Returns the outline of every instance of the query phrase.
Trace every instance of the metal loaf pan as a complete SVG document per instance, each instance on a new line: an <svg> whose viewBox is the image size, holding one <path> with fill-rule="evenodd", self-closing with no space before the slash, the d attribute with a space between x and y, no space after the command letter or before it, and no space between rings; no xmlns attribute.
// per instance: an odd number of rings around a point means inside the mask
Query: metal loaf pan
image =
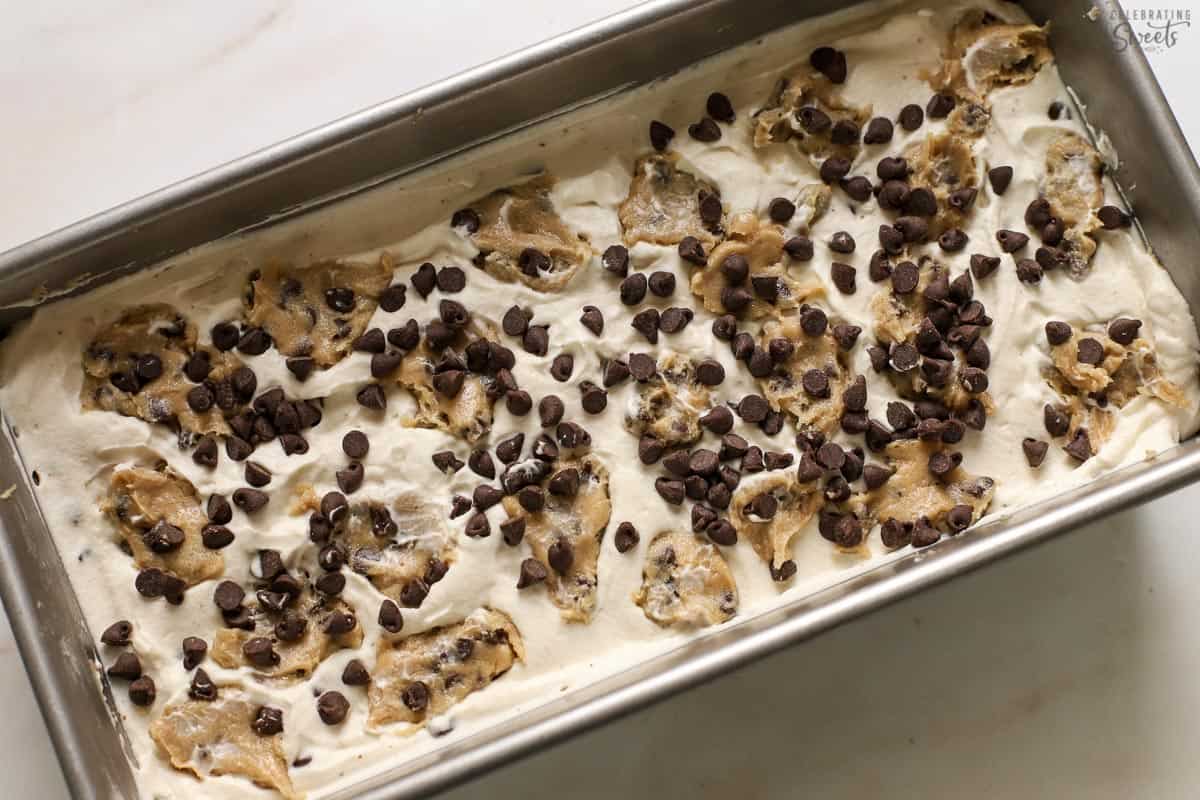
<svg viewBox="0 0 1200 800"><path fill-rule="evenodd" d="M659 78L709 56L806 18L843 8L839 0L658 0L317 129L122 206L0 255L0 323L9 324L29 313L30 298L70 289L85 277L109 279L235 232L298 214L574 107ZM1151 499L1200 477L1200 441L1193 439L1159 456L925 550L706 636L597 684L566 694L521 717L461 739L340 794L377 799L409 797L436 790L634 710L875 609L1126 506ZM97 677L97 656L42 517L10 435L0 443L0 486L17 485L8 502L0 503L0 591L70 788L76 798L137 797L139 791L122 746L120 727ZM1192 269L1190 255L1200 251L1200 173L1141 51L1135 46L1118 51L1109 35L1121 12L1113 0L1097 3L1098 18L1087 0L1027 0L1026 7L1039 22L1050 21L1061 73L1085 105L1090 122L1108 134L1124 160L1116 175L1137 211L1143 229L1196 315L1200 315L1200 275Z"/></svg>

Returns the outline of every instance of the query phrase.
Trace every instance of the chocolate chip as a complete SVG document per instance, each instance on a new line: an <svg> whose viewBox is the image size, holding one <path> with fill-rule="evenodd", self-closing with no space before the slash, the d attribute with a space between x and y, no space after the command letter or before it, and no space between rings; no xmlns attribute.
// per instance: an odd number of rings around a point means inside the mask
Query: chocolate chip
<svg viewBox="0 0 1200 800"><path fill-rule="evenodd" d="M901 109L898 116L898 120L901 126L907 131L914 131L921 127L924 121L924 111L919 105L913 104L908 104Z"/></svg>
<svg viewBox="0 0 1200 800"><path fill-rule="evenodd" d="M244 488L239 488L233 492L232 498L234 505L241 509L247 513L253 513L266 506L269 501L269 496L265 493L256 489Z"/></svg>
<svg viewBox="0 0 1200 800"><path fill-rule="evenodd" d="M910 261L903 261L896 265L892 272L891 279L893 292L900 295L906 295L912 293L918 287L920 276L919 269L916 264Z"/></svg>
<svg viewBox="0 0 1200 800"><path fill-rule="evenodd" d="M460 461L451 451L437 451L432 456L432 461L437 469L447 475L455 473L464 466L464 462Z"/></svg>
<svg viewBox="0 0 1200 800"><path fill-rule="evenodd" d="M542 427L550 427L556 425L561 421L565 411L564 405L560 398L554 395L547 395L540 400L538 406L539 419Z"/></svg>
<svg viewBox="0 0 1200 800"><path fill-rule="evenodd" d="M721 304L725 310L734 313L740 312L748 307L751 303L753 299L752 295L745 289L738 287L726 286L721 290L720 297Z"/></svg>
<svg viewBox="0 0 1200 800"><path fill-rule="evenodd" d="M412 350L419 344L420 338L419 326L415 319L409 319L403 326L389 330L386 335L388 343L397 348L406 351Z"/></svg>
<svg viewBox="0 0 1200 800"><path fill-rule="evenodd" d="M891 268L886 258L887 255L898 255L903 251L904 239L904 234L894 226L884 224L879 227L879 240L881 248L877 253L878 258L873 254L870 266L870 272L872 279L877 281L882 280L890 274Z"/></svg>
<svg viewBox="0 0 1200 800"><path fill-rule="evenodd" d="M215 550L221 549L231 544L234 540L234 534L227 528L219 524L208 524L203 527L201 531L201 540L204 547L208 549Z"/></svg>
<svg viewBox="0 0 1200 800"><path fill-rule="evenodd" d="M1107 205L1100 208L1097 212L1097 216L1101 223L1105 229L1112 230L1129 227L1132 221L1131 217L1121 209L1115 206Z"/></svg>
<svg viewBox="0 0 1200 800"><path fill-rule="evenodd" d="M734 422L733 415L729 408L723 405L720 405L713 408L700 418L700 424L707 429L719 435L727 433L732 429Z"/></svg>
<svg viewBox="0 0 1200 800"><path fill-rule="evenodd" d="M1012 253L1023 248L1028 242L1028 235L1014 231L1001 229L995 235L997 240L1002 250L1007 253Z"/></svg>
<svg viewBox="0 0 1200 800"><path fill-rule="evenodd" d="M427 584L422 579L414 579L405 584L401 590L400 597L400 601L403 606L409 608L418 608L424 601L428 594L429 589Z"/></svg>
<svg viewBox="0 0 1200 800"><path fill-rule="evenodd" d="M1028 205L1024 214L1024 220L1028 226L1035 229L1039 229L1045 226L1052 218L1052 211L1048 200L1042 196L1034 200Z"/></svg>
<svg viewBox="0 0 1200 800"><path fill-rule="evenodd" d="M216 439L211 436L207 435L200 438L192 455L193 462L198 465L210 468L216 467L218 460L218 452Z"/></svg>
<svg viewBox="0 0 1200 800"><path fill-rule="evenodd" d="M810 369L803 373L801 382L804 390L809 396L820 399L828 398L830 395L828 375L821 369Z"/></svg>
<svg viewBox="0 0 1200 800"><path fill-rule="evenodd" d="M868 122L865 134L863 138L863 142L869 145L886 143L892 140L894 132L893 124L889 119L882 117L875 117Z"/></svg>
<svg viewBox="0 0 1200 800"><path fill-rule="evenodd" d="M220 322L213 326L210 332L211 339L215 348L223 352L228 351L235 348L240 337L237 326L229 322Z"/></svg>
<svg viewBox="0 0 1200 800"><path fill-rule="evenodd" d="M1072 333L1072 329L1070 325L1064 322L1058 321L1050 321L1045 324L1045 333L1048 343L1052 346L1057 346L1063 344L1071 338Z"/></svg>
<svg viewBox="0 0 1200 800"><path fill-rule="evenodd" d="M655 150L661 152L667 148L675 135L675 131L665 124L656 120L650 122L649 131L649 137L652 145Z"/></svg>
<svg viewBox="0 0 1200 800"><path fill-rule="evenodd" d="M319 696L317 703L317 711L322 722L327 725L338 725L344 721L349 711L349 703L341 693L336 691L326 691Z"/></svg>
<svg viewBox="0 0 1200 800"><path fill-rule="evenodd" d="M1022 448L1026 459L1030 467L1037 468L1042 464L1048 451L1048 443L1029 437L1025 437L1022 442Z"/></svg>
<svg viewBox="0 0 1200 800"><path fill-rule="evenodd" d="M628 358L628 363L627 365L631 375L639 382L643 382L648 380L654 376L657 366L655 359L650 355L643 353L631 353Z"/></svg>
<svg viewBox="0 0 1200 800"><path fill-rule="evenodd" d="M485 538L489 536L491 532L490 523L486 515L481 512L475 512L468 520L465 527L465 532L468 537L473 538Z"/></svg>
<svg viewBox="0 0 1200 800"><path fill-rule="evenodd" d="M872 186L870 180L863 176L854 176L842 180L839 184L844 192L853 200L860 203L865 202L872 196Z"/></svg>
<svg viewBox="0 0 1200 800"><path fill-rule="evenodd" d="M937 213L938 209L937 199L931 190L923 187L916 187L911 190L903 208L907 214L922 217L932 217ZM923 230L919 239L906 237L906 241L916 241L925 239Z"/></svg>
<svg viewBox="0 0 1200 800"><path fill-rule="evenodd" d="M655 482L655 488L659 495L667 502L674 505L678 505L682 503L685 496L685 490L684 483L680 480L663 477L658 477Z"/></svg>
<svg viewBox="0 0 1200 800"><path fill-rule="evenodd" d="M536 513L545 508L545 492L540 486L524 486L517 493L517 500L523 509L531 513Z"/></svg>
<svg viewBox="0 0 1200 800"><path fill-rule="evenodd" d="M245 597L245 593L241 586L232 581L223 580L215 587L213 598L214 604L223 612L232 612L240 607Z"/></svg>
<svg viewBox="0 0 1200 800"><path fill-rule="evenodd" d="M957 252L962 250L967 245L968 239L967 234L959 228L952 228L945 231L939 236L938 243L940 248L946 252Z"/></svg>
<svg viewBox="0 0 1200 800"><path fill-rule="evenodd" d="M607 403L607 392L589 381L585 381L580 384L581 396L581 404L585 412L592 414L598 414L605 410Z"/></svg>
<svg viewBox="0 0 1200 800"><path fill-rule="evenodd" d="M502 539L507 546L516 547L523 540L526 528L526 521L525 517L517 517L508 519L501 523L500 527Z"/></svg>
<svg viewBox="0 0 1200 800"><path fill-rule="evenodd" d="M706 110L709 116L719 121L727 123L732 123L735 118L735 113L731 101L725 94L718 92L714 92L708 96L706 103Z"/></svg>
<svg viewBox="0 0 1200 800"><path fill-rule="evenodd" d="M426 298L433 290L436 285L436 269L432 263L424 262L418 268L410 278L410 281L422 298Z"/></svg>
<svg viewBox="0 0 1200 800"><path fill-rule="evenodd" d="M742 398L737 405L737 414L745 421L753 424L761 422L765 419L770 408L766 400L761 395L751 394Z"/></svg>
<svg viewBox="0 0 1200 800"><path fill-rule="evenodd" d="M722 215L724 210L719 196L701 189L698 193L698 210L702 223L711 230L719 230Z"/></svg>
<svg viewBox="0 0 1200 800"><path fill-rule="evenodd" d="M828 320L825 312L818 308L814 307L809 307L801 310L800 319L801 329L807 336L814 337L822 335L828 327Z"/></svg>
<svg viewBox="0 0 1200 800"><path fill-rule="evenodd" d="M1088 434L1085 429L1079 428L1072 439L1064 448L1067 453L1074 459L1082 463L1088 460L1092 455L1092 450Z"/></svg>
<svg viewBox="0 0 1200 800"><path fill-rule="evenodd" d="M1103 363L1105 353L1103 345L1097 340L1091 337L1083 338L1078 341L1078 362L1094 366Z"/></svg>
<svg viewBox="0 0 1200 800"><path fill-rule="evenodd" d="M716 121L706 115L698 121L688 126L688 133L694 139L701 142L708 143L715 142L721 138L721 131Z"/></svg>
<svg viewBox="0 0 1200 800"><path fill-rule="evenodd" d="M993 192L997 195L1003 195L1011 184L1013 177L1013 168L1010 166L997 166L989 170L988 175L988 179Z"/></svg>
<svg viewBox="0 0 1200 800"><path fill-rule="evenodd" d="M844 294L850 295L855 293L856 289L856 270L853 266L839 262L833 262L831 266L831 279L835 286Z"/></svg>
<svg viewBox="0 0 1200 800"><path fill-rule="evenodd" d="M791 258L800 261L808 261L812 259L814 255L814 249L812 241L807 236L795 236L788 239L784 244L784 250Z"/></svg>
<svg viewBox="0 0 1200 800"><path fill-rule="evenodd" d="M746 332L740 332L735 335L730 343L731 351L735 358L739 360L746 361L750 359L756 350L755 340L753 336Z"/></svg>
<svg viewBox="0 0 1200 800"><path fill-rule="evenodd" d="M383 411L386 407L386 396L381 385L377 384L368 384L357 392L356 396L356 400L359 405L372 410Z"/></svg>
<svg viewBox="0 0 1200 800"><path fill-rule="evenodd" d="M631 321L631 326L645 337L647 341L653 344L657 343L659 330L661 322L661 315L657 308L647 308L637 313Z"/></svg>
<svg viewBox="0 0 1200 800"><path fill-rule="evenodd" d="M1139 337L1139 331L1142 324L1140 320L1128 318L1117 318L1111 322L1108 328L1108 335L1115 342L1123 346L1128 346Z"/></svg>
<svg viewBox="0 0 1200 800"><path fill-rule="evenodd" d="M945 478L956 469L961 461L961 454L956 452L950 451L940 450L931 454L928 461L928 468L931 474L939 478Z"/></svg>
<svg viewBox="0 0 1200 800"><path fill-rule="evenodd" d="M466 280L465 272L461 268L454 266L450 266L442 269L437 273L436 282L438 289L444 293L456 293L460 292L465 288Z"/></svg>
<svg viewBox="0 0 1200 800"><path fill-rule="evenodd" d="M771 220L779 224L785 224L791 220L795 213L796 209L795 204L791 201L782 197L776 197L769 202L768 209L768 215Z"/></svg>
<svg viewBox="0 0 1200 800"><path fill-rule="evenodd" d="M934 95L929 101L926 106L926 112L931 119L939 119L947 117L954 108L956 103L955 97L952 94L941 92Z"/></svg>
<svg viewBox="0 0 1200 800"><path fill-rule="evenodd" d="M545 565L533 558L526 558L521 562L519 574L516 586L519 589L524 589L544 582L549 576L549 572Z"/></svg>
<svg viewBox="0 0 1200 800"><path fill-rule="evenodd" d="M197 669L190 683L188 694L192 699L203 701L214 701L218 695L218 689L204 669Z"/></svg>
<svg viewBox="0 0 1200 800"><path fill-rule="evenodd" d="M819 169L819 174L823 182L831 184L839 182L848 175L851 168L851 163L848 159L840 157L832 157L825 160L821 165Z"/></svg>
<svg viewBox="0 0 1200 800"><path fill-rule="evenodd" d="M503 496L501 490L489 485L484 484L476 487L473 492L473 503L476 509L480 511L484 511L500 502Z"/></svg>
<svg viewBox="0 0 1200 800"><path fill-rule="evenodd" d="M523 433L517 433L499 442L496 448L496 452L497 456L501 462L507 465L515 462L519 459L524 446L525 436ZM484 477L494 477L489 474Z"/></svg>
<svg viewBox="0 0 1200 800"><path fill-rule="evenodd" d="M464 370L452 369L446 371L434 374L431 380L434 389L440 394L448 398L454 398L460 393L464 384L465 376Z"/></svg>
<svg viewBox="0 0 1200 800"><path fill-rule="evenodd" d="M917 243L925 241L928 231L928 224L925 220L918 216L907 215L898 218L894 224L895 230L900 233L904 241L908 243Z"/></svg>
<svg viewBox="0 0 1200 800"><path fill-rule="evenodd" d="M266 352L272 344L272 339L263 329L255 327L248 327L242 333L237 344L237 348L241 353L253 356L260 355Z"/></svg>
<svg viewBox="0 0 1200 800"><path fill-rule="evenodd" d="M559 382L564 382L570 379L573 372L574 362L573 355L566 353L558 355L553 359L549 370L552 377Z"/></svg>
<svg viewBox="0 0 1200 800"><path fill-rule="evenodd" d="M960 212L965 213L971 208L978 194L978 190L972 187L968 187L956 190L949 195L948 200L950 206Z"/></svg>
<svg viewBox="0 0 1200 800"><path fill-rule="evenodd" d="M560 575L565 575L570 569L574 561L574 553L572 545L563 537L559 537L547 550L547 560L551 568Z"/></svg>
<svg viewBox="0 0 1200 800"><path fill-rule="evenodd" d="M671 307L666 309L661 313L659 321L659 327L662 332L669 334L673 334L677 333L687 326L694 317L694 313L690 308L680 307Z"/></svg>
<svg viewBox="0 0 1200 800"><path fill-rule="evenodd" d="M619 291L621 302L627 305L635 305L643 301L647 292L648 284L646 276L641 273L634 273L623 280L620 285Z"/></svg>
<svg viewBox="0 0 1200 800"><path fill-rule="evenodd" d="M983 279L991 275L1000 265L1000 258L996 257L991 257L981 254L972 254L970 257L970 265L971 271L976 279Z"/></svg>
<svg viewBox="0 0 1200 800"><path fill-rule="evenodd" d="M1035 284L1040 282L1043 276L1043 269L1037 262L1031 259L1024 258L1017 261L1016 268L1018 278L1021 282L1029 284Z"/></svg>
<svg viewBox="0 0 1200 800"><path fill-rule="evenodd" d="M829 79L833 84L842 84L847 78L847 65L844 53L829 46L815 48L810 55L810 65Z"/></svg>

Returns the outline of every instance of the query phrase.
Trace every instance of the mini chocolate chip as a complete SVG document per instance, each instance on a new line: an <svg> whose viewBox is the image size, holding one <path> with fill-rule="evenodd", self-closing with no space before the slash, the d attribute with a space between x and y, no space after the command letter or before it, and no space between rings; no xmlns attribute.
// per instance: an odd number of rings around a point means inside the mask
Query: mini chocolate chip
<svg viewBox="0 0 1200 800"><path fill-rule="evenodd" d="M757 378L765 378L770 374L773 368L773 360L767 351L761 348L755 348L747 362L748 369L751 375Z"/></svg>
<svg viewBox="0 0 1200 800"><path fill-rule="evenodd" d="M532 315L521 307L514 305L505 312L502 318L502 329L507 335L517 337L522 337L528 329L530 319Z"/></svg>
<svg viewBox="0 0 1200 800"><path fill-rule="evenodd" d="M659 326L661 331L668 334L672 334L677 333L687 326L694 317L694 313L690 308L678 307L670 307L661 312Z"/></svg>
<svg viewBox="0 0 1200 800"><path fill-rule="evenodd" d="M467 461L469 468L479 476L489 479L495 478L496 474L495 466L490 454L485 449L475 449L469 455Z"/></svg>
<svg viewBox="0 0 1200 800"><path fill-rule="evenodd" d="M455 473L464 466L464 462L460 461L451 451L437 451L432 456L432 460L437 469L447 475Z"/></svg>
<svg viewBox="0 0 1200 800"><path fill-rule="evenodd" d="M729 547L736 545L738 539L737 532L733 525L728 520L718 518L707 526L705 533L711 541L719 545Z"/></svg>
<svg viewBox="0 0 1200 800"><path fill-rule="evenodd" d="M1030 467L1037 468L1042 464L1048 451L1048 443L1029 437L1025 437L1022 442L1022 448L1027 461Z"/></svg>
<svg viewBox="0 0 1200 800"><path fill-rule="evenodd" d="M950 93L940 92L932 96L926 106L926 113L932 119L938 119L947 117L954 108L956 103L955 97Z"/></svg>
<svg viewBox="0 0 1200 800"><path fill-rule="evenodd" d="M234 540L234 534L227 528L223 525L215 524L208 524L203 527L201 531L201 540L204 547L208 549L215 550L221 549L231 544Z"/></svg>
<svg viewBox="0 0 1200 800"><path fill-rule="evenodd" d="M526 528L526 520L524 516L508 519L501 523L500 527L502 539L507 546L516 547L523 540Z"/></svg>
<svg viewBox="0 0 1200 800"><path fill-rule="evenodd" d="M470 511L472 503L470 499L462 495L454 495L451 501L451 508L449 515L449 519L456 519Z"/></svg>
<svg viewBox="0 0 1200 800"><path fill-rule="evenodd" d="M359 659L355 658L350 660L343 669L341 679L344 685L351 686L367 686L370 682L370 675L364 663Z"/></svg>
<svg viewBox="0 0 1200 800"><path fill-rule="evenodd" d="M650 124L649 129L649 138L654 149L660 152L664 151L669 145L675 135L675 131L665 124L657 120L653 120Z"/></svg>
<svg viewBox="0 0 1200 800"><path fill-rule="evenodd" d="M770 408L766 400L761 395L753 394L744 396L738 403L737 408L738 415L745 421L752 424L761 422L765 419Z"/></svg>
<svg viewBox="0 0 1200 800"><path fill-rule="evenodd" d="M545 508L545 492L540 486L524 486L517 493L517 500L523 509L531 513L536 513Z"/></svg>
<svg viewBox="0 0 1200 800"><path fill-rule="evenodd" d="M726 286L721 290L720 297L721 304L726 311L736 313L742 311L750 305L753 299L752 295L745 289L738 287Z"/></svg>
<svg viewBox="0 0 1200 800"><path fill-rule="evenodd" d="M958 504L951 508L947 514L946 520L948 528L952 534L960 533L970 526L973 515L973 510L971 506L964 504Z"/></svg>
<svg viewBox="0 0 1200 800"><path fill-rule="evenodd" d="M630 353L628 359L628 365L631 374L637 381L642 382L649 380L654 376L657 370L657 363L653 357L644 353Z"/></svg>
<svg viewBox="0 0 1200 800"><path fill-rule="evenodd" d="M558 355L553 359L549 370L552 377L559 382L564 382L570 379L573 372L574 363L574 359L572 355L568 353L564 353Z"/></svg>
<svg viewBox="0 0 1200 800"><path fill-rule="evenodd" d="M890 120L884 117L875 117L868 122L865 134L862 141L866 144L879 144L886 143L892 140L894 132L893 124Z"/></svg>
<svg viewBox="0 0 1200 800"><path fill-rule="evenodd" d="M756 349L755 341L753 336L746 332L740 332L735 335L730 343L731 352L737 360L747 361L754 353Z"/></svg>
<svg viewBox="0 0 1200 800"><path fill-rule="evenodd" d="M881 159L877 162L876 173L879 179L884 182L893 181L902 181L906 179L908 175L909 169L907 161L904 157L898 156L888 156Z"/></svg>
<svg viewBox="0 0 1200 800"><path fill-rule="evenodd" d="M496 449L497 458L503 463L507 465L515 462L519 459L524 446L525 438L524 433L518 433L506 438L497 444Z"/></svg>
<svg viewBox="0 0 1200 800"><path fill-rule="evenodd" d="M219 582L214 591L213 598L214 603L222 612L232 612L240 607L245 597L245 592L240 585L232 581L224 580Z"/></svg>
<svg viewBox="0 0 1200 800"><path fill-rule="evenodd" d="M865 202L872 196L872 186L870 180L863 176L854 176L840 180L840 185L843 191L853 200L860 203Z"/></svg>
<svg viewBox="0 0 1200 800"><path fill-rule="evenodd" d="M938 212L938 205L936 197L932 191L924 187L917 187L910 190L909 194L904 206L906 214L918 217L932 217ZM920 236L906 234L906 241L920 241L924 239L926 234L926 230L920 230Z"/></svg>
<svg viewBox="0 0 1200 800"><path fill-rule="evenodd" d="M465 531L466 535L471 538L485 538L491 535L490 523L486 515L481 512L475 512L468 520L466 524Z"/></svg>
<svg viewBox="0 0 1200 800"><path fill-rule="evenodd" d="M734 422L733 415L729 408L723 405L720 405L713 408L700 418L700 424L707 429L719 435L727 433L732 429Z"/></svg>
<svg viewBox="0 0 1200 800"><path fill-rule="evenodd" d="M721 131L716 121L707 116L703 116L699 121L688 126L688 132L691 137L698 141L708 143L715 142L721 138Z"/></svg>
<svg viewBox="0 0 1200 800"><path fill-rule="evenodd" d="M893 293L904 295L909 294L916 290L920 279L920 272L916 264L910 261L903 261L896 265L891 276Z"/></svg>
<svg viewBox="0 0 1200 800"><path fill-rule="evenodd" d="M409 608L418 608L424 601L428 594L429 589L427 584L422 579L414 579L405 584L401 590L400 597L400 601L403 606Z"/></svg>
<svg viewBox="0 0 1200 800"><path fill-rule="evenodd" d="M830 394L828 377L823 369L810 369L803 373L801 382L804 390L809 396L820 399L828 398Z"/></svg>
<svg viewBox="0 0 1200 800"><path fill-rule="evenodd" d="M938 242L941 249L946 252L957 252L962 250L966 245L968 241L967 234L959 228L952 228L943 232L939 237Z"/></svg>
<svg viewBox="0 0 1200 800"><path fill-rule="evenodd" d="M390 313L397 311L403 307L406 301L406 287L402 284L396 284L388 287L381 292L379 299L379 307L384 311Z"/></svg>
<svg viewBox="0 0 1200 800"><path fill-rule="evenodd" d="M699 240L692 236L685 236L679 243L677 249L679 256L685 261L701 266L706 264L706 257L703 246Z"/></svg>
<svg viewBox="0 0 1200 800"><path fill-rule="evenodd" d="M346 468L336 471L335 475L336 481L341 491L347 494L355 493L361 487L364 480L364 468L360 462L355 461L350 463Z"/></svg>
<svg viewBox="0 0 1200 800"><path fill-rule="evenodd" d="M1050 221L1053 216L1049 202L1045 197L1038 197L1029 204L1026 209L1024 215L1024 220L1028 226L1035 229L1039 229L1043 227Z"/></svg>
<svg viewBox="0 0 1200 800"><path fill-rule="evenodd" d="M731 101L725 94L718 92L714 92L709 95L706 102L706 110L709 116L719 121L727 123L732 123L735 118L735 113Z"/></svg>
<svg viewBox="0 0 1200 800"><path fill-rule="evenodd" d="M948 200L950 206L961 212L966 213L974 203L978 193L978 190L972 187L966 187L961 189L956 190L949 195Z"/></svg>
<svg viewBox="0 0 1200 800"><path fill-rule="evenodd" d="M473 503L476 509L480 511L484 511L500 502L503 496L501 490L489 485L483 484L476 487L473 492Z"/></svg>
<svg viewBox="0 0 1200 800"><path fill-rule="evenodd" d="M650 292L656 296L665 298L670 296L674 293L676 286L676 278L673 273L665 271L655 271L649 277L647 283Z"/></svg>
<svg viewBox="0 0 1200 800"><path fill-rule="evenodd" d="M844 294L850 295L855 293L856 289L856 270L853 266L839 262L833 262L831 266L831 278L835 286Z"/></svg>
<svg viewBox="0 0 1200 800"><path fill-rule="evenodd" d="M444 293L456 293L460 292L465 288L466 280L465 272L461 268L454 266L449 266L438 271L436 278L436 284L438 289Z"/></svg>
<svg viewBox="0 0 1200 800"><path fill-rule="evenodd" d="M1072 334L1072 329L1070 325L1064 322L1058 321L1050 321L1045 324L1045 333L1048 343L1053 346L1061 345L1070 339Z"/></svg>
<svg viewBox="0 0 1200 800"><path fill-rule="evenodd" d="M188 690L188 694L192 699L204 701L214 701L218 695L218 689L204 669L197 669L194 674Z"/></svg>
<svg viewBox="0 0 1200 800"><path fill-rule="evenodd" d="M422 298L427 298L436 286L436 269L432 263L428 262L423 262L410 278L410 281Z"/></svg>
<svg viewBox="0 0 1200 800"><path fill-rule="evenodd" d="M236 346L240 336L237 326L229 322L220 322L213 326L210 332L210 336L214 346L217 349L223 352L231 350Z"/></svg>
<svg viewBox="0 0 1200 800"><path fill-rule="evenodd" d="M1128 346L1139 337L1139 331L1142 324L1140 320L1128 318L1117 318L1112 321L1108 327L1108 335L1115 342L1123 346Z"/></svg>
<svg viewBox="0 0 1200 800"><path fill-rule="evenodd" d="M368 384L357 392L356 396L356 400L359 405L372 410L381 411L386 408L386 396L381 385L377 384Z"/></svg>
<svg viewBox="0 0 1200 800"><path fill-rule="evenodd" d="M210 468L216 467L218 460L218 452L217 443L214 437L207 435L200 438L192 455L193 462L198 465Z"/></svg>
<svg viewBox="0 0 1200 800"><path fill-rule="evenodd" d="M1029 237L1025 234L1014 231L1002 229L995 234L997 241L1004 252L1008 253L1012 253L1024 247L1028 242Z"/></svg>
<svg viewBox="0 0 1200 800"><path fill-rule="evenodd" d="M685 496L685 490L684 483L680 480L663 477L658 477L655 482L655 488L659 495L667 502L674 505L678 505L682 503Z"/></svg>
<svg viewBox="0 0 1200 800"><path fill-rule="evenodd" d="M573 547L567 539L561 536L547 548L547 560L551 568L560 575L565 575L570 569L574 561L574 554Z"/></svg>
<svg viewBox="0 0 1200 800"><path fill-rule="evenodd" d="M580 319L581 324L592 333L598 337L602 334L604 326L604 320L602 312L595 306L588 305L583 307L583 312Z"/></svg>
<svg viewBox="0 0 1200 800"><path fill-rule="evenodd" d="M1107 205L1100 208L1097 212L1097 216L1104 228L1110 230L1118 229L1131 226L1132 221L1131 217L1121 209L1115 206Z"/></svg>
<svg viewBox="0 0 1200 800"><path fill-rule="evenodd" d="M944 478L956 469L961 461L961 454L956 452L951 451L939 450L930 455L928 463L928 469L935 477Z"/></svg>
<svg viewBox="0 0 1200 800"><path fill-rule="evenodd" d="M701 189L698 193L698 209L701 220L707 228L711 230L718 229L724 209L719 196Z"/></svg>
<svg viewBox="0 0 1200 800"><path fill-rule="evenodd" d="M818 308L814 307L809 307L801 310L800 318L801 328L807 336L814 337L822 335L828 327L828 320L825 312Z"/></svg>

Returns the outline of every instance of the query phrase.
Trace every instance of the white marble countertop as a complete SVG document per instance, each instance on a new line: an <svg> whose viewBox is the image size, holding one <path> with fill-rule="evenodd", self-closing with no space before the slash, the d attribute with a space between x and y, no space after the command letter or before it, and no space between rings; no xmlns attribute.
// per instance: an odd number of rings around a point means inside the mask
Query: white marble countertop
<svg viewBox="0 0 1200 800"><path fill-rule="evenodd" d="M1200 597L1192 555L1200 548L1199 485L1110 519L884 611L449 793L453 798L521 797L794 797L1195 797L1200 775L1194 744L1200 737L1200 631L1194 620ZM0 250L303 130L630 5L629 0L575 0L359 2L332 14L327 3L273 1L214 6L194 0L162 4L109 0L92 4L10 3L0 35L0 187ZM0 796L55 800L66 797L65 787L5 618L0 618ZM1194 149L1200 142L1200 106L1194 90L1200 32L1177 24L1178 44L1150 56ZM1190 9L1200 14L1198 0L1125 2L1130 10Z"/></svg>

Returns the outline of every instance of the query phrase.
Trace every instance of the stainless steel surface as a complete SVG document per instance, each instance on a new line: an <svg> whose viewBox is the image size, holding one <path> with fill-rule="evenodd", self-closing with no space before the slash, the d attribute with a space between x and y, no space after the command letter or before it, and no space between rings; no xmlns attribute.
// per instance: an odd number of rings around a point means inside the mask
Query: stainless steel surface
<svg viewBox="0 0 1200 800"><path fill-rule="evenodd" d="M42 286L52 291L72 287L85 273L110 278L220 237L328 202L556 113L656 78L801 19L840 8L844 3L777 0L666 0L645 5L311 132L0 255L0 305L18 304ZM593 686L569 693L520 718L461 740L347 791L340 796L405 797L435 790L639 708L888 603L1068 530L1086 521L1200 478L1200 441L1192 440L1165 454L921 552L712 634ZM137 794L110 707L99 693L94 648L11 441L0 444L0 485L17 487L0 506L0 590L73 795L79 798L131 797ZM1124 160L1117 174L1139 214L1142 225L1194 311L1200 310L1200 279L1187 257L1200 249L1200 173L1139 50L1116 51L1108 36L1109 24L1084 18L1092 3L1033 0L1025 4L1039 21L1053 20L1053 42L1063 74L1086 104L1091 121L1109 134ZM21 307L0 312L0 321L10 322L28 312ZM661 47L664 41L689 43L687 47Z"/></svg>

